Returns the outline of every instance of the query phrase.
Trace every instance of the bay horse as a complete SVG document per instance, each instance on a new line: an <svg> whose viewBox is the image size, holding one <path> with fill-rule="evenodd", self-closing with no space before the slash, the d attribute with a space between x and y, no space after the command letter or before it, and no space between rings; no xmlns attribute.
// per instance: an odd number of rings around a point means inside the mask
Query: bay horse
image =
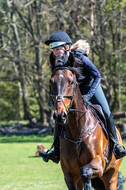
<svg viewBox="0 0 126 190"><path fill-rule="evenodd" d="M76 73L72 67L56 67L54 70L50 80L50 94L53 100L54 106L54 118L61 128L60 145L60 162L66 184L69 190L82 190L84 187L84 190L91 190L93 186L97 190L117 190L118 169L123 158L116 160L111 148L110 147L109 141L100 124L93 114L91 110L85 105L84 105L82 97L76 77ZM119 132L117 129L118 142L122 143L121 137Z"/></svg>

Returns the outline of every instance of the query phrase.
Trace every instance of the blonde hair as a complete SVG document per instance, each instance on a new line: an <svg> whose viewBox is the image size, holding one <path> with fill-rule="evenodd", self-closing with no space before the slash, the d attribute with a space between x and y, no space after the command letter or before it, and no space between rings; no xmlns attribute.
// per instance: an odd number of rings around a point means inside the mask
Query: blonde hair
<svg viewBox="0 0 126 190"><path fill-rule="evenodd" d="M90 48L90 47L89 43L85 40L79 39L81 40L76 41L71 47L71 50L74 51L78 49L82 49L83 50L88 54L89 54Z"/></svg>

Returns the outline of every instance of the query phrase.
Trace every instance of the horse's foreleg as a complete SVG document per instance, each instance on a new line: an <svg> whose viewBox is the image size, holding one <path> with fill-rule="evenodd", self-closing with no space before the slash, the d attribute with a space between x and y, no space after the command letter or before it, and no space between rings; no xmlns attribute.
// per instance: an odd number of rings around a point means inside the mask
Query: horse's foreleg
<svg viewBox="0 0 126 190"><path fill-rule="evenodd" d="M84 190L92 190L91 180L87 181L89 182L83 182L84 188Z"/></svg>
<svg viewBox="0 0 126 190"><path fill-rule="evenodd" d="M92 160L89 164L86 165L81 168L81 175L83 182L85 190L92 190L91 179L93 177L102 177L103 173L103 171L104 165L102 160L100 156L97 156L96 158Z"/></svg>
<svg viewBox="0 0 126 190"><path fill-rule="evenodd" d="M82 179L80 179L77 184L77 190L83 190L83 186Z"/></svg>
<svg viewBox="0 0 126 190"><path fill-rule="evenodd" d="M92 174L92 169L88 167L84 167L86 166L82 167L81 171L81 175L83 182L84 190L92 190L91 179L93 172Z"/></svg>
<svg viewBox="0 0 126 190"><path fill-rule="evenodd" d="M116 170L112 168L110 170L104 174L103 179L105 185L105 189L108 190L116 190L117 188L118 173L118 170Z"/></svg>
<svg viewBox="0 0 126 190"><path fill-rule="evenodd" d="M76 186L73 178L71 174L69 173L64 173L65 179L66 184L69 190L76 190Z"/></svg>

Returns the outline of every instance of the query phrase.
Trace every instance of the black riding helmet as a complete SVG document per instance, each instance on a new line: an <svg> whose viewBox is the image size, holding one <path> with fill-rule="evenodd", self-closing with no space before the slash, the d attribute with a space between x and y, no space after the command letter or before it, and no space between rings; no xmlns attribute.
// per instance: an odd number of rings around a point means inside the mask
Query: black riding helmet
<svg viewBox="0 0 126 190"><path fill-rule="evenodd" d="M49 39L50 40L45 41L45 44L48 45L53 42L59 42L57 41L66 42L68 44L72 44L72 42L70 38L67 33L63 32L57 32L53 34Z"/></svg>
<svg viewBox="0 0 126 190"><path fill-rule="evenodd" d="M57 32L53 34L49 39L50 40L45 41L46 46L47 45L50 45L50 48L52 48L67 44L72 44L72 42L70 38L67 33L63 32ZM52 43L52 47L51 45Z"/></svg>

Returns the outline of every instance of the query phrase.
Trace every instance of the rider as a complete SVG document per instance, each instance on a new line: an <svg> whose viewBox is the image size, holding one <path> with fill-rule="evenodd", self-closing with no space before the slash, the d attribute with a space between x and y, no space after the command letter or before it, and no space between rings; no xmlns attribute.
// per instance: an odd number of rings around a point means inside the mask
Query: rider
<svg viewBox="0 0 126 190"><path fill-rule="evenodd" d="M67 33L63 32L55 32L45 43L45 44L50 46L50 47L53 51L52 55L57 59L57 64L59 60L60 64L62 64L66 63L71 52L74 55L76 63L78 61L77 60L81 61L83 65L83 73L79 73L79 75L77 78L79 85L80 89L84 102L88 102L90 100L91 103L100 105L106 118L108 129L108 130L111 134L113 137L113 151L116 158L117 159L126 156L126 149L118 143L115 124L107 101L103 91L100 84L101 78L99 72L94 65L87 56L89 51L89 44L85 41L78 41L71 47L72 42L70 38ZM52 151L48 153L40 153L40 156L42 156L44 160L44 161L48 162L49 159L56 163L60 162L59 161L59 134L58 127L59 126L55 125L54 140L54 151ZM53 70L54 65L50 58L51 69ZM84 46L83 48L80 44L81 44L85 45ZM79 63L78 66L79 68Z"/></svg>

